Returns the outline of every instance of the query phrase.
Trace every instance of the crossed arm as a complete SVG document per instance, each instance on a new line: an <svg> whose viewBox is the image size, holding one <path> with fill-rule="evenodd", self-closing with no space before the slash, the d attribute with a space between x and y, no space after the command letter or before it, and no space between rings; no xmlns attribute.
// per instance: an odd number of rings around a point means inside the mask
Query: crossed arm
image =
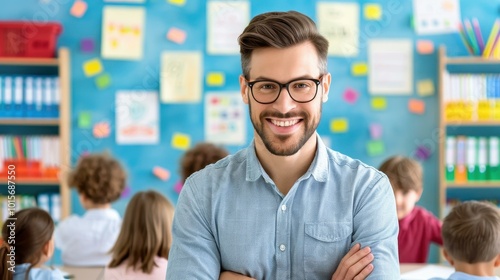
<svg viewBox="0 0 500 280"><path fill-rule="evenodd" d="M331 280L352 280L361 280L366 278L370 274L373 269L373 265L371 263L374 257L369 247L361 248L360 244L355 244L346 255L342 259L336 271L332 276ZM255 279L240 274L229 271L225 271L220 274L219 280L246 280Z"/></svg>

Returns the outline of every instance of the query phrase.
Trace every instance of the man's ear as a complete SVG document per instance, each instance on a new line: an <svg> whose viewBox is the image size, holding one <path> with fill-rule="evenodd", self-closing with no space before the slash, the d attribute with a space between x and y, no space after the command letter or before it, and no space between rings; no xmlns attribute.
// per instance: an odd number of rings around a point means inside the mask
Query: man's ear
<svg viewBox="0 0 500 280"><path fill-rule="evenodd" d="M323 74L322 83L323 90L322 95L322 102L324 103L328 101L329 90L331 82L331 75L332 74L328 73L324 75Z"/></svg>
<svg viewBox="0 0 500 280"><path fill-rule="evenodd" d="M249 102L249 98L248 93L249 92L245 77L242 75L239 76L240 89L240 93L242 97L243 102L246 104L250 103Z"/></svg>

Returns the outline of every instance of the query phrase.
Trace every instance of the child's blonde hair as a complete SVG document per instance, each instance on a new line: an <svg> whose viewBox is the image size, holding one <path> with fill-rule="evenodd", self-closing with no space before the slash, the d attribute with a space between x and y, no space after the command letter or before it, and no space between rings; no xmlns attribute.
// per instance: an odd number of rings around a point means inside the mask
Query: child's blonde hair
<svg viewBox="0 0 500 280"><path fill-rule="evenodd" d="M471 264L482 262L488 262L492 260L500 254L500 214L498 209L493 204L484 202L474 201L466 201L454 207L444 220L442 228L442 232L444 248L453 259Z"/></svg>
<svg viewBox="0 0 500 280"><path fill-rule="evenodd" d="M406 157L400 156L393 156L384 161L379 168L379 170L387 175L394 190L401 190L404 194L412 190L417 192L421 192L423 188L422 185L422 181L423 173L421 165L416 161L412 159Z"/></svg>
<svg viewBox="0 0 500 280"><path fill-rule="evenodd" d="M155 191L143 191L135 194L130 201L126 209L120 233L115 244L111 250L112 258L108 268L117 267L125 261L127 262L127 267L131 267L135 270L140 270L147 274L151 273L155 265L154 260L155 256L162 257L168 259L168 256L172 241L171 233L174 210L172 203L165 197L161 194Z"/></svg>
<svg viewBox="0 0 500 280"><path fill-rule="evenodd" d="M8 280L12 279L13 275L8 269L13 266L11 261L14 261L16 266L27 262L31 264L27 270L25 279L28 279L29 273L33 266L39 263L42 257L43 252L43 248L52 238L55 226L52 218L47 212L39 208L26 208L15 213L9 218L14 218L5 221L2 227L2 237L3 241L0 247L0 273L1 279ZM15 258L11 258L6 254L11 254L11 250L15 254Z"/></svg>

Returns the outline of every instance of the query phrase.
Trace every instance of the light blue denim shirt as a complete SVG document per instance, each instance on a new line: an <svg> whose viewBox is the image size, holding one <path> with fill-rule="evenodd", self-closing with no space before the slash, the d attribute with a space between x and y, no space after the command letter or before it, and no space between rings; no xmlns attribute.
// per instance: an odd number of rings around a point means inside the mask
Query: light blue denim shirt
<svg viewBox="0 0 500 280"><path fill-rule="evenodd" d="M32 268L29 273L29 277L25 278L26 273L28 269L31 264L27 263L23 264L15 265L13 276L13 280L26 280L24 279L33 280L65 280L61 271L57 269L41 268Z"/></svg>
<svg viewBox="0 0 500 280"><path fill-rule="evenodd" d="M309 169L293 186L286 196L282 195L258 161L253 143L248 147L194 174L186 181L177 203L173 226L173 243L169 256L167 279L177 280L198 279L218 279L221 271L229 270L258 279L330 279L342 258L355 243L371 247L374 257L374 270L368 278L389 280L400 278L397 248L398 222L393 192L386 176L372 167L327 148L318 137L317 153Z"/></svg>
<svg viewBox="0 0 500 280"><path fill-rule="evenodd" d="M455 272L449 276L450 277L446 279L440 278L432 278L429 280L500 280L500 277L494 276L477 276L461 272Z"/></svg>

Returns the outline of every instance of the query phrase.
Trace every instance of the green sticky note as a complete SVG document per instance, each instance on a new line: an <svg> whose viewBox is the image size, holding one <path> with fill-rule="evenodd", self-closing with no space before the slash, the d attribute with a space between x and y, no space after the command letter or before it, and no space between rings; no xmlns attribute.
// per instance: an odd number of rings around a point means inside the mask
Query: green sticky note
<svg viewBox="0 0 500 280"><path fill-rule="evenodd" d="M368 141L366 146L368 155L374 157L374 156L378 156L383 154L385 150L385 147L383 142L379 140L372 140Z"/></svg>
<svg viewBox="0 0 500 280"><path fill-rule="evenodd" d="M78 127L81 128L86 129L91 127L91 116L90 112L80 112L78 119Z"/></svg>
<svg viewBox="0 0 500 280"><path fill-rule="evenodd" d="M111 76L107 73L103 73L95 78L95 83L98 89L104 89L110 86L111 82Z"/></svg>

